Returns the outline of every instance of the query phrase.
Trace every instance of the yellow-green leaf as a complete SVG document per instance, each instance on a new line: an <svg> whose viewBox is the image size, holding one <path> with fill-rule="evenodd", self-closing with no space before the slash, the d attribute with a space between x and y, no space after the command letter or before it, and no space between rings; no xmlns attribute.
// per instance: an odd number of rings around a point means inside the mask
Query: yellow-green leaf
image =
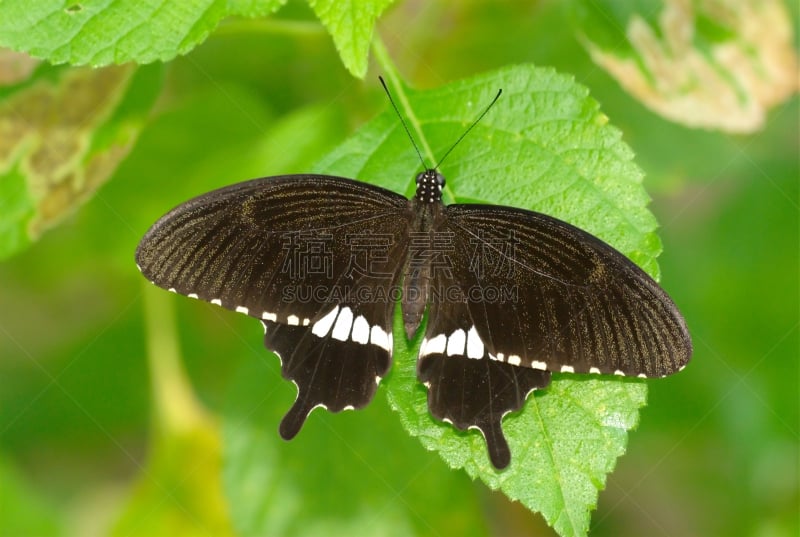
<svg viewBox="0 0 800 537"><path fill-rule="evenodd" d="M661 2L632 2L623 6L616 0L572 0L571 9L585 45L595 62L604 68L629 92L652 110L671 120L688 126L734 132L754 132L762 127L769 108L785 100L798 90L798 61L793 42L791 21L782 0L665 0Z"/></svg>
<svg viewBox="0 0 800 537"><path fill-rule="evenodd" d="M97 189L109 178L133 146L160 87L161 68L157 66L138 69L131 65L98 69L45 67L38 70L33 77L12 87L0 101L0 210L0 258L9 256L40 236L42 232L54 226L92 196Z"/></svg>

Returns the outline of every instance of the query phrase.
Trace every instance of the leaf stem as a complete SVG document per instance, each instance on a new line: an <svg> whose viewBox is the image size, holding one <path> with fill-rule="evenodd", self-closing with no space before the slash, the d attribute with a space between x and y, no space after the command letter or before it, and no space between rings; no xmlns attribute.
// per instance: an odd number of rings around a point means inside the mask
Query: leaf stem
<svg viewBox="0 0 800 537"><path fill-rule="evenodd" d="M178 431L188 429L206 420L205 413L196 399L181 363L180 350L175 319L174 302L169 294L145 282L144 297L144 309L147 361L150 374L154 408L154 418L157 428L162 431Z"/></svg>
<svg viewBox="0 0 800 537"><path fill-rule="evenodd" d="M277 35L304 36L321 36L326 34L325 28L318 22L289 20L269 18L260 18L258 19L237 19L226 22L220 25L215 32L215 36L236 35L251 33L261 33Z"/></svg>

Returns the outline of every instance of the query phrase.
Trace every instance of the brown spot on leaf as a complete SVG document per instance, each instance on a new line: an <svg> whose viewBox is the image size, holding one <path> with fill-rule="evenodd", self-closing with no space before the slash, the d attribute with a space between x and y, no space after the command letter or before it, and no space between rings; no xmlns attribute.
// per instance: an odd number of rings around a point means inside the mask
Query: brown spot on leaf
<svg viewBox="0 0 800 537"><path fill-rule="evenodd" d="M28 79L40 62L26 54L5 49L0 49L0 86L6 86L18 83Z"/></svg>

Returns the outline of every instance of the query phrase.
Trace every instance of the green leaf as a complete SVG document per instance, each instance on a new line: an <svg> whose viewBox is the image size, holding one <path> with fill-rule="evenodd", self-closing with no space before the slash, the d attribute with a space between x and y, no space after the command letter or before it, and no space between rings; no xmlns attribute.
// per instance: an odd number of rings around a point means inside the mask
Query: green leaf
<svg viewBox="0 0 800 537"><path fill-rule="evenodd" d="M657 277L656 257L661 245L654 231L657 222L646 208L648 198L641 185L642 173L632 161L632 153L582 86L552 70L521 65L448 85L435 90L419 92L394 84L394 95L429 164L448 149L502 87L503 97L448 158L441 170L448 179L446 195L456 202L471 201L519 206L556 216L600 236ZM586 535L590 510L596 505L597 493L625 447L627 430L637 425L638 410L645 402L646 384L635 380L615 380L556 375L550 387L531 396L522 412L506 417L503 425L512 450L512 465L504 472L496 472L489 462L483 437L475 432L464 433L431 418L426 407L426 390L416 379L415 364L421 331L414 343L396 342L394 371L386 384L388 398L407 430L431 450L435 450L452 468L463 468L471 475L542 515L563 536ZM318 164L316 172L355 177L407 194L414 193L414 177L421 165L393 110L386 110ZM394 333L403 333L399 324Z"/></svg>
<svg viewBox="0 0 800 537"><path fill-rule="evenodd" d="M233 16L264 17L278 10L288 0L200 0L189 7L177 2L110 0L99 2L55 2L47 0L0 2L0 45L24 52L55 64L64 63L98 66L136 62L142 64L158 61L168 61L179 55L187 53L206 39L223 18ZM394 0L309 0L309 4L329 32L345 66L353 75L362 78L366 72L369 48L376 19Z"/></svg>
<svg viewBox="0 0 800 537"><path fill-rule="evenodd" d="M117 0L102 0L95 2L39 0L15 0L0 3L0 46L24 52L54 64L65 63L98 66L131 62L143 64L159 61L168 61L191 50L204 41L224 18L234 16L263 17L278 11L288 0L198 0L188 4L180 2ZM345 66L355 76L361 78L366 74L369 47L377 18L394 0L307 0L314 12L329 32Z"/></svg>
<svg viewBox="0 0 800 537"><path fill-rule="evenodd" d="M34 219L36 211L34 201L28 192L25 178L16 170L11 170L0 178L0 259L8 256L27 247L31 241L27 228L27 223Z"/></svg>
<svg viewBox="0 0 800 537"><path fill-rule="evenodd" d="M369 48L376 20L381 13L391 4L394 0L308 0L313 10L330 33L345 66L353 75L362 79L366 75Z"/></svg>
<svg viewBox="0 0 800 537"><path fill-rule="evenodd" d="M193 2L165 2L158 0L103 0L93 1L13 0L0 3L0 45L24 52L55 64L66 63L97 66L130 62L145 63L170 60L178 55L186 53L203 41L224 17L233 15L264 16L279 9L287 0L197 0Z"/></svg>
<svg viewBox="0 0 800 537"><path fill-rule="evenodd" d="M621 2L614 0L571 0L568 4L573 21L594 61L605 69L630 93L651 109L668 119L689 126L735 132L754 132L763 126L767 110L797 92L798 62L792 36L792 25L783 0L702 0L691 2L680 0Z"/></svg>
<svg viewBox="0 0 800 537"><path fill-rule="evenodd" d="M0 210L0 259L10 256L38 238L43 231L54 226L88 199L112 174L134 145L161 85L161 68L157 66L138 69L132 66L99 69L47 67L39 70L31 79L7 90L0 101Z"/></svg>

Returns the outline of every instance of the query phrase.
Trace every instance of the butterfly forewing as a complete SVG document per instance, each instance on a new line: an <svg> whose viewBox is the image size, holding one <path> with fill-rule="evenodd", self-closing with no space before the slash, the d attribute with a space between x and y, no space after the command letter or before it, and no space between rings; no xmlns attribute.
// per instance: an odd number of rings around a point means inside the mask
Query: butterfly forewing
<svg viewBox="0 0 800 537"><path fill-rule="evenodd" d="M363 407L373 398L378 379L386 374L391 362L391 316L396 298L390 291L397 287L406 248L408 221L408 200L389 191L351 180L327 176L303 175L260 179L220 189L182 204L154 224L137 247L136 259L142 273L158 286L262 319L265 330L265 345L281 357L283 376L298 385L298 397L281 426L281 434L288 439L296 434L309 412L318 405L334 411Z"/></svg>
<svg viewBox="0 0 800 537"><path fill-rule="evenodd" d="M371 229L381 229L384 235L405 232L407 199L389 191L351 180L326 176L303 175L258 179L213 191L181 205L156 222L141 241L136 253L137 262L143 274L160 287L216 303L230 309L246 309L253 316L284 322L291 315L309 319L319 308L318 300L297 300L285 289L290 285L299 283L324 289L333 285L352 267L349 241ZM388 261L374 272L388 275L396 262Z"/></svg>
<svg viewBox="0 0 800 537"><path fill-rule="evenodd" d="M623 255L595 237L573 226L543 214L506 207L474 205L447 206L447 222L456 242L455 247L470 254L453 258L453 285L462 286L467 297L466 306L482 340L493 360L521 366L557 372L592 373L655 377L671 374L685 366L691 353L691 342L684 322L673 302L651 278Z"/></svg>

